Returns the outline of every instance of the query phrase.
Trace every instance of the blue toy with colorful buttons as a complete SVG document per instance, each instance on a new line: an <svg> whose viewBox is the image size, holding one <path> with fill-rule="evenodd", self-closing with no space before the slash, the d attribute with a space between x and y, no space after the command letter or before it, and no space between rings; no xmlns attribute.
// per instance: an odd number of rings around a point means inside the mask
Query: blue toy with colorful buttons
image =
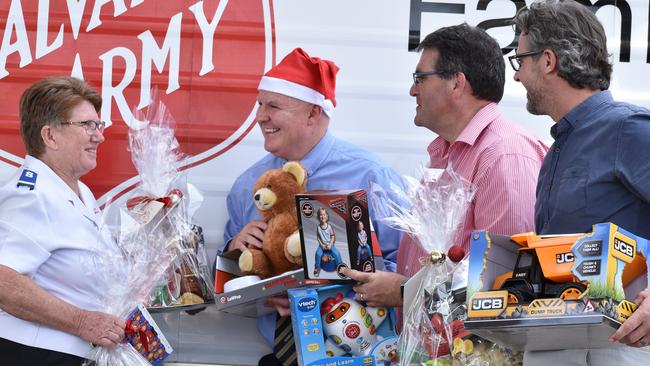
<svg viewBox="0 0 650 366"><path fill-rule="evenodd" d="M394 326L394 314L393 309L368 307L363 303L354 300L354 293L350 285L333 285L317 288L289 290L289 297L291 305L292 324L298 357L298 365L303 366L333 366L337 365L356 366L369 366L377 363L386 365L386 347L396 348L397 338Z"/></svg>

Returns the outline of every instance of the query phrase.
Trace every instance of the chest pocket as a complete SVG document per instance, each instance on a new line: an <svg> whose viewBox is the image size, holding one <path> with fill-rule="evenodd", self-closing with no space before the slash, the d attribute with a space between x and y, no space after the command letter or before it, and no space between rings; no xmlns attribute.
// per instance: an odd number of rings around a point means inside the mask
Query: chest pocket
<svg viewBox="0 0 650 366"><path fill-rule="evenodd" d="M589 169L585 166L575 166L567 169L562 173L553 188L555 192L555 208L559 213L566 214L586 214L587 199L586 198L587 185L589 174Z"/></svg>

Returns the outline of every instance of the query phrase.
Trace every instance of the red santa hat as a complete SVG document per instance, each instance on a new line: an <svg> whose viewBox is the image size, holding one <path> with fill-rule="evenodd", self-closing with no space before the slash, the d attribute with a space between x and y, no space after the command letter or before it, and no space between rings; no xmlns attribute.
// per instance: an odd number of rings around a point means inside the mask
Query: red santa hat
<svg viewBox="0 0 650 366"><path fill-rule="evenodd" d="M321 106L326 114L331 117L333 110L336 105L335 96L336 73L339 69L334 62L310 56L301 48L296 48L290 53L278 64L270 70L262 77L258 90L270 91L285 95L313 104Z"/></svg>

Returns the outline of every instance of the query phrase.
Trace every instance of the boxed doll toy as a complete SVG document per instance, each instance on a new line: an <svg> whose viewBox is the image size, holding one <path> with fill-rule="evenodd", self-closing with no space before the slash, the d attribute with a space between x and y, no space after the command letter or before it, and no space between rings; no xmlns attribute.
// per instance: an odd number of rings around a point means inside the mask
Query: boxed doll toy
<svg viewBox="0 0 650 366"><path fill-rule="evenodd" d="M362 190L318 190L296 195L296 204L298 212L305 278L341 280L347 278L340 273L340 268L347 267L365 272L375 272L375 266L373 256L373 243L368 212L368 202L366 192Z"/></svg>
<svg viewBox="0 0 650 366"><path fill-rule="evenodd" d="M609 342L608 337L636 310L636 305L628 300L634 298L638 292L647 286L647 267L648 241L610 223L595 224L592 233L550 236L539 236L529 233L510 237L492 236L485 232L476 232L472 235L467 293L468 319L465 324L473 333L516 349L525 350L542 350L611 347L619 345Z"/></svg>
<svg viewBox="0 0 650 366"><path fill-rule="evenodd" d="M297 289L289 290L292 324L299 366L337 365L365 366L377 364L389 365L398 361L397 350L397 340L392 309L381 307L368 307L364 303L356 301L350 286L334 285L312 289Z"/></svg>

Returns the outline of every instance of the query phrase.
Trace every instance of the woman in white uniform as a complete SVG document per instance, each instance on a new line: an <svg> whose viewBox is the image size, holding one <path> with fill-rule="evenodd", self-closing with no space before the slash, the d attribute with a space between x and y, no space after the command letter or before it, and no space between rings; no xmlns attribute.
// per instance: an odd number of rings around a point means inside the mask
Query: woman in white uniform
<svg viewBox="0 0 650 366"><path fill-rule="evenodd" d="M101 225L99 208L90 190L78 179L96 167L97 147L104 141L103 132L105 125L98 116L102 101L100 95L85 82L71 77L44 79L30 86L20 98L20 131L27 153L23 167L0 190L0 356L2 365L80 365L93 344L109 347L115 346L124 336L125 321L100 311L101 297L104 285L94 278L88 263L98 251L113 245L110 235Z"/></svg>

